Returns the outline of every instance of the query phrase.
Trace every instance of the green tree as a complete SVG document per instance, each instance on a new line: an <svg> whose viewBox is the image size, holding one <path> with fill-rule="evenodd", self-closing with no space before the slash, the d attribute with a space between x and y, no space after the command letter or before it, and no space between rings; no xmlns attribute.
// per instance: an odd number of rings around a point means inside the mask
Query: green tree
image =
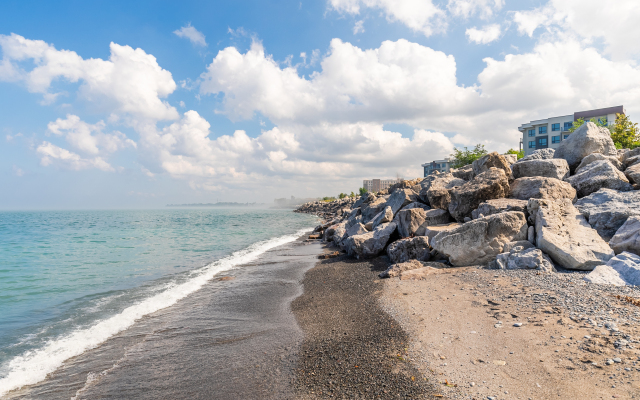
<svg viewBox="0 0 640 400"><path fill-rule="evenodd" d="M325 196L327 197L323 197L322 200L326 202L330 202L336 200L336 198L334 197Z"/></svg>
<svg viewBox="0 0 640 400"><path fill-rule="evenodd" d="M522 150L518 151L513 149L509 149L506 153L507 154L515 154L517 155L517 159L520 159L524 157L524 150Z"/></svg>
<svg viewBox="0 0 640 400"><path fill-rule="evenodd" d="M340 193L339 196L340 199L345 199L343 198L347 197L347 194L343 193Z"/></svg>
<svg viewBox="0 0 640 400"><path fill-rule="evenodd" d="M488 153L482 144L477 144L474 149L470 150L466 147L464 147L464 150L460 150L454 147L454 151L451 155L452 160L451 165L452 168L459 168L472 163L476 160L482 157Z"/></svg>
<svg viewBox="0 0 640 400"><path fill-rule="evenodd" d="M349 197L353 198L356 197L355 193L352 191L349 196Z"/></svg>
<svg viewBox="0 0 640 400"><path fill-rule="evenodd" d="M628 116L618 113L614 124L609 127L611 133L611 137L617 149L627 148L632 149L640 146L640 131L636 123L631 122Z"/></svg>
<svg viewBox="0 0 640 400"><path fill-rule="evenodd" d="M364 188L359 188L359 193L361 196L366 194L369 192Z"/></svg>
<svg viewBox="0 0 640 400"><path fill-rule="evenodd" d="M588 121L595 124L600 127L608 127L606 118L604 118L597 120L594 118L592 118ZM580 118L573 122L572 126L569 130L569 132L573 132L585 123L584 119Z"/></svg>

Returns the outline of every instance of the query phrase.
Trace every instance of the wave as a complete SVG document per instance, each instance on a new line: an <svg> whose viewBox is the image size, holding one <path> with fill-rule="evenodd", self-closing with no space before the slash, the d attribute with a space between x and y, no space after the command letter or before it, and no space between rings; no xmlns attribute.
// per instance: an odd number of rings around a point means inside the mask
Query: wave
<svg viewBox="0 0 640 400"><path fill-rule="evenodd" d="M78 329L61 337L51 340L38 349L32 350L14 358L8 363L8 372L5 377L0 378L0 396L19 388L37 383L45 379L48 374L54 371L65 361L99 345L112 336L132 326L136 321L144 316L170 306L201 288L217 274L254 260L261 255L276 247L292 242L310 229L304 229L295 233L255 243L247 248L233 253L193 272L193 276L185 282L174 285L159 293L126 308L121 312L97 323L89 328Z"/></svg>

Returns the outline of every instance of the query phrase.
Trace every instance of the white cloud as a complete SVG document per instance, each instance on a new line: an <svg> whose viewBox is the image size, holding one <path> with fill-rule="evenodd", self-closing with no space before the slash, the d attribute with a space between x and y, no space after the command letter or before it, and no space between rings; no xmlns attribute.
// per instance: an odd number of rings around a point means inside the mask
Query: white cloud
<svg viewBox="0 0 640 400"><path fill-rule="evenodd" d="M44 166L48 166L54 164L73 170L81 170L93 168L108 172L112 172L116 170L107 162L100 157L96 157L91 159L83 158L79 155L45 141L35 150L41 157L41 164Z"/></svg>
<svg viewBox="0 0 640 400"><path fill-rule="evenodd" d="M359 20L358 22L357 20L353 28L353 34L355 35L359 33L364 33L365 31L363 24L364 24L364 20Z"/></svg>
<svg viewBox="0 0 640 400"><path fill-rule="evenodd" d="M329 0L328 6L339 12L356 15L360 13L362 7L382 10L386 15L390 22L399 21L414 31L420 32L428 37L435 33L445 32L447 25L445 18L445 12L440 8L433 4L432 0Z"/></svg>
<svg viewBox="0 0 640 400"><path fill-rule="evenodd" d="M16 177L21 177L25 175L25 171L15 165L13 165L13 171Z"/></svg>
<svg viewBox="0 0 640 400"><path fill-rule="evenodd" d="M89 124L81 120L78 116L69 114L66 119L59 118L54 122L50 122L47 127L49 131L57 135L65 135L66 140L71 146L80 151L88 154L95 155L114 152L127 147L136 147L136 143L118 131L108 134L102 132L106 125L102 120L95 124Z"/></svg>
<svg viewBox="0 0 640 400"><path fill-rule="evenodd" d="M452 15L466 19L474 15L478 14L481 18L486 19L492 17L496 11L499 11L504 5L504 0L448 0L447 8Z"/></svg>
<svg viewBox="0 0 640 400"><path fill-rule="evenodd" d="M478 29L474 27L472 28L468 28L465 33L469 40L470 41L480 44L487 44L499 39L501 33L501 29L499 24L491 24Z"/></svg>
<svg viewBox="0 0 640 400"><path fill-rule="evenodd" d="M199 46L206 47L207 45L204 34L200 32L194 27L190 23L185 26L173 32L175 34L179 37L183 38L187 38L194 45Z"/></svg>

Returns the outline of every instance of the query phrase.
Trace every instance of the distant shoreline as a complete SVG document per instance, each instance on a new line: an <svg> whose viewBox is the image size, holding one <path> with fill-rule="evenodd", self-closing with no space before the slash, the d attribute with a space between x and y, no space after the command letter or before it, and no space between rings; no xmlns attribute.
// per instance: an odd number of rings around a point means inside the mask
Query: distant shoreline
<svg viewBox="0 0 640 400"><path fill-rule="evenodd" d="M219 202L217 203L202 203L180 204L167 204L166 207L248 207L267 206L263 203L248 203L226 202Z"/></svg>

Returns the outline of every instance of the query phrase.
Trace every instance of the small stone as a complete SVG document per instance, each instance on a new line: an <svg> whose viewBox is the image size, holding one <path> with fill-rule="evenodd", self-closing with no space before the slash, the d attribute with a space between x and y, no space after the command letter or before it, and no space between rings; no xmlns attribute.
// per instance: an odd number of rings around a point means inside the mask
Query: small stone
<svg viewBox="0 0 640 400"><path fill-rule="evenodd" d="M614 361L610 359L609 358L606 362L606 365L610 365L614 364Z"/></svg>
<svg viewBox="0 0 640 400"><path fill-rule="evenodd" d="M470 387L474 387L475 386L475 382L470 382Z"/></svg>
<svg viewBox="0 0 640 400"><path fill-rule="evenodd" d="M520 323L516 323L512 326L516 327L520 327L524 324Z"/></svg>
<svg viewBox="0 0 640 400"><path fill-rule="evenodd" d="M616 363L620 363L622 362L621 358L615 358L612 360Z"/></svg>
<svg viewBox="0 0 640 400"><path fill-rule="evenodd" d="M626 366L625 371L631 371L632 369L628 367L627 368Z"/></svg>
<svg viewBox="0 0 640 400"><path fill-rule="evenodd" d="M588 335L585 335L584 337L585 339L589 339L592 337Z"/></svg>

